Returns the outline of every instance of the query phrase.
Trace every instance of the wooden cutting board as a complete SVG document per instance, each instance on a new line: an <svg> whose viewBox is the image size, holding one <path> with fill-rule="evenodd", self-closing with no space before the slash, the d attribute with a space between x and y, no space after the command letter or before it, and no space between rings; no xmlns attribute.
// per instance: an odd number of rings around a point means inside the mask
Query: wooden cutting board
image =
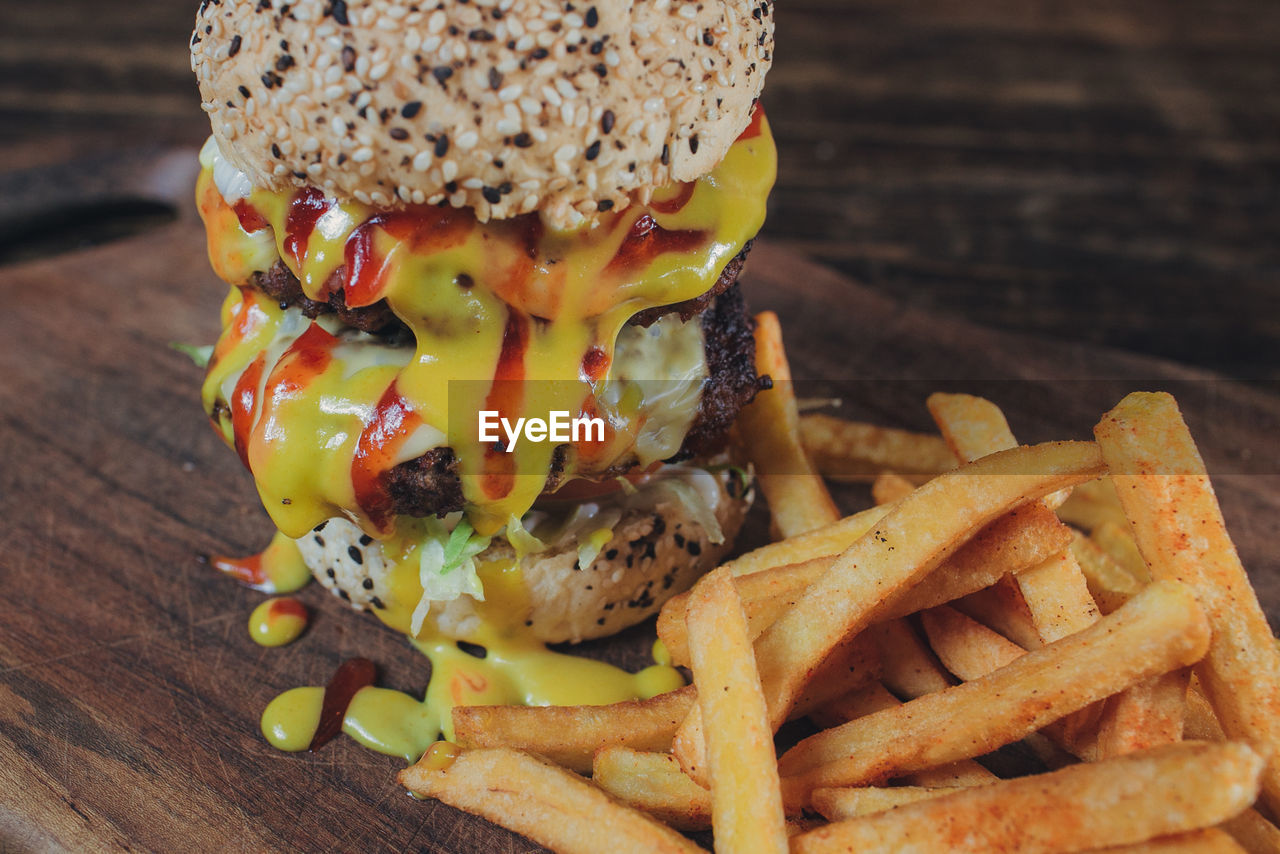
<svg viewBox="0 0 1280 854"><path fill-rule="evenodd" d="M207 268L202 230L185 204L179 222L122 242L0 270L0 577L7 598L0 643L0 849L527 851L537 846L440 804L411 800L392 779L402 763L339 739L315 755L278 753L258 734L258 715L273 695L299 684L323 684L341 660L360 654L378 662L382 685L420 693L427 683L426 661L396 635L312 585L300 595L314 612L310 631L293 646L266 651L249 640L246 617L261 596L220 577L199 560L209 553L249 553L263 545L271 531L246 473L210 429L197 402L200 373L170 342L211 343L224 290ZM1130 389L1166 388L1178 395L1215 474L1228 522L1270 615L1280 614L1280 441L1280 398L1194 370L1100 350L980 330L888 301L765 240L758 241L744 279L751 306L781 314L802 397L842 397L846 415L919 430L931 427L922 400L936 388L986 394L1004 407L1023 441L1088 437L1095 420ZM652 631L651 623L588 651L633 667L642 662ZM175 198L187 197L190 175L179 170L162 181Z"/></svg>

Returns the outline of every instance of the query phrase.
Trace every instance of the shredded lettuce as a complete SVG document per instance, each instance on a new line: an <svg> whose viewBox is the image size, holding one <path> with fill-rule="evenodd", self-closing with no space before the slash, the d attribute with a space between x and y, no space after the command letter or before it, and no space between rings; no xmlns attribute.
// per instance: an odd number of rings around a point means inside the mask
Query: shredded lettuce
<svg viewBox="0 0 1280 854"><path fill-rule="evenodd" d="M505 531L506 537L516 554L517 563L521 562L526 555L538 553L546 549L548 545L530 533L524 526L520 518L512 514L509 518Z"/></svg>
<svg viewBox="0 0 1280 854"><path fill-rule="evenodd" d="M588 569L602 550L613 537L613 527L600 527L580 539L578 549L578 567L583 570Z"/></svg>
<svg viewBox="0 0 1280 854"><path fill-rule="evenodd" d="M712 544L720 544L724 542L723 532L713 509L701 491L691 483L681 477L665 477L657 480L655 486L667 491L681 503L696 524L703 528ZM704 478L711 476L703 474Z"/></svg>
<svg viewBox="0 0 1280 854"><path fill-rule="evenodd" d="M214 349L214 345L199 346L187 344L179 342L171 342L170 347L175 350L188 356L197 367L203 368L207 367Z"/></svg>
<svg viewBox="0 0 1280 854"><path fill-rule="evenodd" d="M434 520L419 549L419 575L423 593L411 617L411 630L414 635L418 634L428 613L431 601L446 601L456 599L465 594L479 601L484 601L484 590L477 573L474 558L488 547L491 538L476 534L468 521L463 517L451 531L445 530L444 526Z"/></svg>

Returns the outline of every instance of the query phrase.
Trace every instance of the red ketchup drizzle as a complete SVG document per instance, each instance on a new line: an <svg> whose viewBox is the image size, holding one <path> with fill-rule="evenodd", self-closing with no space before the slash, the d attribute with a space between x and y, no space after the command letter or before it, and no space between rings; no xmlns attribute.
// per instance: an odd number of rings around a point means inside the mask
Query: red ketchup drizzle
<svg viewBox="0 0 1280 854"><path fill-rule="evenodd" d="M265 218L245 199L240 199L234 204L233 209L243 230L250 233L266 228L269 224Z"/></svg>
<svg viewBox="0 0 1280 854"><path fill-rule="evenodd" d="M352 478L356 501L359 507L380 530L386 531L392 515L392 502L382 475L389 469L398 449L422 420L398 392L393 381L381 397L372 418L365 426L357 443L352 465Z"/></svg>
<svg viewBox="0 0 1280 854"><path fill-rule="evenodd" d="M298 270L301 270L308 242L319 218L332 206L333 202L326 199L320 190L310 187L304 187L296 192L289 203L284 225L284 249L293 259Z"/></svg>
<svg viewBox="0 0 1280 854"><path fill-rule="evenodd" d="M376 677L376 667L369 659L355 658L344 662L338 667L325 689L318 726L308 748L308 752L314 752L338 735L341 731L347 709L357 692L373 683Z"/></svg>
<svg viewBox="0 0 1280 854"><path fill-rule="evenodd" d="M588 382L594 383L603 378L610 364L609 356L602 348L594 345L588 349L581 362L581 374L583 379Z"/></svg>
<svg viewBox="0 0 1280 854"><path fill-rule="evenodd" d="M332 349L338 340L323 328L313 322L302 335L298 337L282 355L268 376L262 395L262 412L253 435L261 442L264 430L268 430L276 410L284 403L294 398L328 367L332 359Z"/></svg>
<svg viewBox="0 0 1280 854"><path fill-rule="evenodd" d="M486 398L485 409L497 411L500 417L510 417L521 409L524 398L523 380L525 376L524 355L529 343L529 323L527 318L511 311L508 316L493 384ZM485 468L481 483L485 495L492 499L498 499L508 494L512 488L515 471L515 461L512 455L496 447L487 447L485 451Z"/></svg>
<svg viewBox="0 0 1280 854"><path fill-rule="evenodd" d="M696 188L696 182L686 182L681 184L679 193L671 199L663 201L652 200L649 205L650 209L665 214L674 214L683 209L691 199Z"/></svg>
<svg viewBox="0 0 1280 854"><path fill-rule="evenodd" d="M370 305L382 298L389 270L388 259L375 250L375 230L380 229L392 237L399 244L407 244L411 252L421 255L452 248L464 243L475 224L474 217L467 212L446 208L418 206L404 210L377 214L364 222L354 230L344 246L345 270L343 284L345 303L352 308Z"/></svg>
<svg viewBox="0 0 1280 854"><path fill-rule="evenodd" d="M220 556L215 556L210 559L212 566L217 570L248 586L264 590L269 581L269 577L263 564L263 555L259 553L241 558L235 558Z"/></svg>
<svg viewBox="0 0 1280 854"><path fill-rule="evenodd" d="M637 219L614 257L606 267L606 274L625 275L638 273L658 256L668 252L689 252L704 244L708 238L707 232L699 230L667 230L658 225L647 212Z"/></svg>
<svg viewBox="0 0 1280 854"><path fill-rule="evenodd" d="M748 125L739 136L737 140L745 140L754 138L760 136L762 132L762 120L764 117L764 112L758 103L753 108L751 119Z"/></svg>
<svg viewBox="0 0 1280 854"><path fill-rule="evenodd" d="M296 599L289 597L277 599L270 604L268 617L271 621L281 617L292 616L308 621L308 613L304 605Z"/></svg>
<svg viewBox="0 0 1280 854"><path fill-rule="evenodd" d="M231 412L234 446L244 466L251 471L248 455L248 446L258 399L258 387L261 380L264 367L264 354L260 353L238 379L229 403Z"/></svg>

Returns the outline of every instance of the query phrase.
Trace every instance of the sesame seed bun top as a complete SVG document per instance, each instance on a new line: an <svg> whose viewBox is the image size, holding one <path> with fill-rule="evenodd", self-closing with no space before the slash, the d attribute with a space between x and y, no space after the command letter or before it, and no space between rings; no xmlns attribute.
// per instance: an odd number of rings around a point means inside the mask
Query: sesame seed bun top
<svg viewBox="0 0 1280 854"><path fill-rule="evenodd" d="M769 0L426 0L203 0L192 39L192 63L219 148L261 188L306 184L377 206L444 203L474 208L480 221L539 210L553 226L573 226L598 210L619 209L666 182L691 180L711 170L746 126L772 57L772 9Z"/></svg>

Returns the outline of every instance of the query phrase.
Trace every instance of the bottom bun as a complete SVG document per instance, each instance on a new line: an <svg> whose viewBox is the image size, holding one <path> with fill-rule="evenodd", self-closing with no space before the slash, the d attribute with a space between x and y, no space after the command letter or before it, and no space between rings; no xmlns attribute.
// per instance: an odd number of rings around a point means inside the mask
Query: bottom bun
<svg viewBox="0 0 1280 854"><path fill-rule="evenodd" d="M523 557L522 570L529 604L524 621L534 636L546 643L575 642L614 634L656 613L667 599L690 588L696 579L720 562L731 547L753 498L751 489L732 471L688 470L679 475L701 497L718 522L723 541L717 544L685 503L663 489L644 486L638 496L625 497L611 538L587 568L579 568L578 536L569 534L540 552ZM297 541L304 560L320 583L360 611L384 608L391 596L388 576L394 565L385 558L380 544L347 519L334 517ZM443 635L464 640L473 634L481 620L471 597L464 595L454 600L432 602L427 622ZM505 539L499 539L475 559L482 562L516 557Z"/></svg>

